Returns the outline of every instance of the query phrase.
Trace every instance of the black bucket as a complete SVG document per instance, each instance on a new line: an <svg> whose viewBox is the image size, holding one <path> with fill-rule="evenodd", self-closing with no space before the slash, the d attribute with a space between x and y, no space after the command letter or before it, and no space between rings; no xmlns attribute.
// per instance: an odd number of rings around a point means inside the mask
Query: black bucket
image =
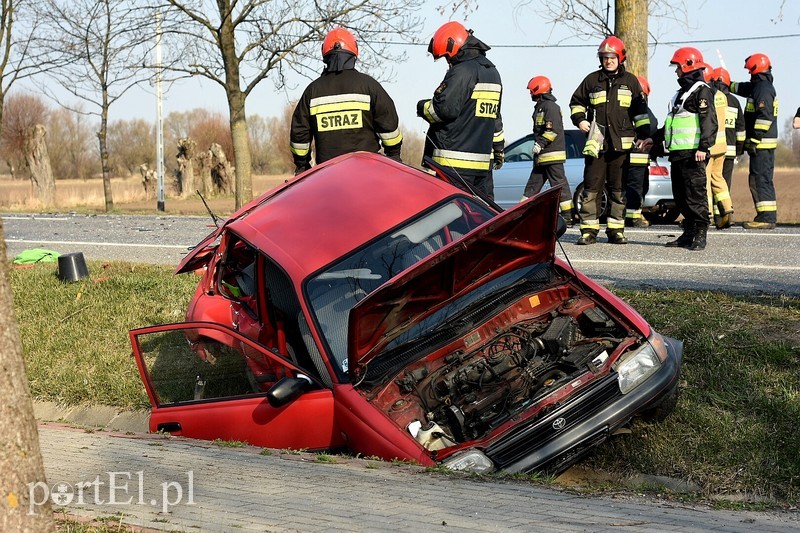
<svg viewBox="0 0 800 533"><path fill-rule="evenodd" d="M88 269L82 252L78 252L60 255L58 258L58 278L64 282L74 282L89 276Z"/></svg>

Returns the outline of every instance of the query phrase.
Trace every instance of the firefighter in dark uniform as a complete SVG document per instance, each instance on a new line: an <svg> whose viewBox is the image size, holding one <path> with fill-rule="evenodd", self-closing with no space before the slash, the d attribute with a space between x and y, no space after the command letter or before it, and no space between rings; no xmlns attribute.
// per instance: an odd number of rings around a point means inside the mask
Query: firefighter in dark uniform
<svg viewBox="0 0 800 533"><path fill-rule="evenodd" d="M562 186L560 197L560 212L568 225L572 226L574 217L572 195L564 169L566 158L566 145L561 111L553 94L550 79L544 76L536 76L530 80L527 86L535 106L533 116L533 131L535 140L532 151L534 162L532 172L524 190L524 200L540 192L546 179L551 187Z"/></svg>
<svg viewBox="0 0 800 533"><path fill-rule="evenodd" d="M755 220L742 223L745 229L773 229L777 221L777 208L776 195L773 181L775 153L778 140L777 118L778 114L778 101L774 87L770 60L765 54L757 53L746 58L744 67L752 74L749 82L732 82L730 91L747 99L744 114L746 133L744 148L750 157L749 172L749 185L756 212Z"/></svg>
<svg viewBox="0 0 800 533"><path fill-rule="evenodd" d="M358 151L379 152L382 144L384 154L400 162L402 139L398 117L394 102L379 83L371 77L355 70L358 48L354 36L345 28L337 28L327 33L322 46L322 54L325 67L321 76L309 84L297 105L292 116L290 135L290 146L296 168L295 175L311 168L311 144L313 139L316 150L315 160L318 164L343 154Z"/></svg>
<svg viewBox="0 0 800 533"><path fill-rule="evenodd" d="M603 188L609 189L611 206L606 229L609 244L627 244L624 229L625 198L624 193L624 173L628 155L633 146L640 147L643 139L648 138L650 122L647 111L647 99L636 76L626 71L624 65L626 54L623 41L614 36L608 36L597 49L602 68L591 73L583 80L574 93L570 102L571 118L574 125L589 135L584 150L585 159L584 188L580 213L581 223L581 235L576 244L587 245L595 243L600 229L600 206Z"/></svg>
<svg viewBox="0 0 800 533"><path fill-rule="evenodd" d="M500 76L494 65L486 56L486 51L491 48L479 40L459 22L451 21L441 26L435 33L430 42L428 51L437 59L445 57L449 66L447 73L431 99L418 101L416 113L430 124L426 138L424 154L438 164L448 173L461 178L490 198L494 197L491 170L500 168L504 160L504 138L501 114L502 86Z"/></svg>
<svg viewBox="0 0 800 533"><path fill-rule="evenodd" d="M732 185L732 181L735 159L743 153L746 135L743 111L738 99L730 91L731 78L729 73L724 67L719 67L713 70L712 76L715 87L727 97L727 108L725 118L726 152L723 168L723 175L730 192Z"/></svg>
<svg viewBox="0 0 800 533"><path fill-rule="evenodd" d="M655 140L658 145L662 144L668 151L671 164L671 178L673 194L678 208L683 216L683 233L676 239L666 243L666 247L682 247L691 250L705 250L709 219L709 210L706 169L710 148L716 141L718 125L712 90L705 82L704 73L705 64L701 52L694 47L683 47L675 52L670 63L676 67L679 89L672 99L664 128L658 131Z"/></svg>
<svg viewBox="0 0 800 533"><path fill-rule="evenodd" d="M629 166L627 174L626 193L625 225L632 227L649 227L649 223L642 213L642 206L646 195L649 190L649 173L651 157L649 151L641 147L631 151L629 157ZM648 105L649 129L649 136L653 136L658 128L657 119ZM637 76L643 91L648 98L651 90L648 80L642 76Z"/></svg>

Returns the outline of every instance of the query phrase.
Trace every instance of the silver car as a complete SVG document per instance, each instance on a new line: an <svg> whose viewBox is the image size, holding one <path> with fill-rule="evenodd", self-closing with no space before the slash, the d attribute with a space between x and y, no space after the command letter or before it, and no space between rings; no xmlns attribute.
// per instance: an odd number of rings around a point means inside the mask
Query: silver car
<svg viewBox="0 0 800 533"><path fill-rule="evenodd" d="M533 162L532 151L534 137L532 133L509 144L505 151L505 163L501 169L493 171L495 202L505 210L519 203L530 175ZM649 172L649 189L644 200L642 210L646 218L653 224L669 224L675 222L679 214L672 193L669 163L662 164L651 162ZM573 202L579 209L583 187L584 159L582 152L586 137L579 129L565 130L567 159L564 164L565 171L570 188L573 193ZM602 197L602 216L608 215L608 195L605 190Z"/></svg>

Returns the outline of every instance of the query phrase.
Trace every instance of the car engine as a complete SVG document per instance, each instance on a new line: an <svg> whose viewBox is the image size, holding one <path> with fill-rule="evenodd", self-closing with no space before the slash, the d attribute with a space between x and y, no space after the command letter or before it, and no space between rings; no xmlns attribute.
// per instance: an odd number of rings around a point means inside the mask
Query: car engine
<svg viewBox="0 0 800 533"><path fill-rule="evenodd" d="M384 399L394 398L386 413L409 431L426 449L435 450L479 438L542 398L588 371L596 374L627 334L599 308L585 298L574 298L546 315L509 324L485 342L474 346L469 350L458 350L422 360L421 364L408 368L394 380L396 394L387 394Z"/></svg>

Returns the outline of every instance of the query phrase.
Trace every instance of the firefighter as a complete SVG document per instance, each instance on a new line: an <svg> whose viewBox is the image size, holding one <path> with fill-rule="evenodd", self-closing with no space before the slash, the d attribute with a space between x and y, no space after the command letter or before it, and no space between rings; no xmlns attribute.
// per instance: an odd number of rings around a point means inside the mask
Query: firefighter
<svg viewBox="0 0 800 533"><path fill-rule="evenodd" d="M639 149L632 150L629 155L626 190L625 225L631 227L649 227L649 222L642 215L642 205L649 188L649 166L651 157L649 151L640 146ZM653 137L658 128L658 121L648 106L648 115L650 122L649 136ZM648 98L651 90L648 80L642 76L637 77L644 93Z"/></svg>
<svg viewBox="0 0 800 533"><path fill-rule="evenodd" d="M451 21L441 26L431 39L428 50L436 60L444 56L449 67L443 80L435 91L431 99L420 100L417 105L417 115L429 123L423 154L438 164L448 173L463 180L492 200L494 196L491 170L500 168L504 161L504 138L501 114L502 83L495 65L485 56L490 47L478 39L459 22Z"/></svg>
<svg viewBox="0 0 800 533"><path fill-rule="evenodd" d="M595 244L600 228L600 202L604 188L609 189L610 212L607 219L606 231L609 244L628 244L624 232L624 169L628 154L633 146L641 147L642 139L648 138L650 123L647 111L647 99L636 76L626 71L624 66L626 52L623 41L614 36L608 36L599 46L600 69L589 74L576 89L570 102L571 117L573 124L588 135L585 149L584 188L580 213L581 225L581 235L576 244L581 245Z"/></svg>
<svg viewBox="0 0 800 533"><path fill-rule="evenodd" d="M719 67L713 70L712 79L714 86L726 96L727 102L727 108L725 118L726 152L723 167L723 175L730 192L732 185L732 177L736 158L742 154L745 140L745 126L743 112L738 100L729 90L731 81L729 72L724 67ZM727 224L723 224L723 229L731 226L730 217Z"/></svg>
<svg viewBox="0 0 800 533"><path fill-rule="evenodd" d="M544 76L536 76L529 81L527 87L535 104L533 116L533 131L535 140L532 151L534 164L531 174L524 190L522 201L540 192L546 179L551 187L561 186L560 203L560 213L570 227L574 218L572 195L564 169L566 158L566 146L561 111L553 94L550 79Z"/></svg>
<svg viewBox="0 0 800 533"><path fill-rule="evenodd" d="M402 135L399 129L399 121L394 102L379 83L371 77L354 69L359 54L357 43L352 33L343 28L335 28L327 34L322 45L322 58L325 66L321 76L309 84L293 112L290 134L290 146L296 168L295 175L311 168L311 142L315 143L317 165L342 154L358 151L379 152L382 144L384 154L397 161L401 160Z"/></svg>
<svg viewBox="0 0 800 533"><path fill-rule="evenodd" d="M713 103L718 125L716 139L709 150L709 157L706 166L708 201L715 225L717 229L724 229L731 226L731 216L734 212L729 188L723 174L724 163L727 150L727 139L725 126L728 104L728 99L722 91L718 90L713 81L713 74L714 70L709 64L704 67L704 78L713 93Z"/></svg>
<svg viewBox="0 0 800 533"><path fill-rule="evenodd" d="M773 180L775 152L778 139L777 119L778 113L778 101L773 83L773 78L770 60L765 54L757 53L746 58L744 67L751 73L750 82L732 82L730 91L747 99L744 114L746 137L744 148L750 157L749 170L749 185L756 212L755 220L742 223L745 229L773 229L777 221L777 208L776 195Z"/></svg>
<svg viewBox="0 0 800 533"><path fill-rule="evenodd" d="M663 142L665 149L669 151L672 188L676 203L683 217L683 233L676 239L666 243L666 247L682 247L691 250L705 250L709 218L706 179L706 165L710 147L716 142L717 126L717 117L713 104L713 93L705 82L703 69L705 65L701 52L694 47L683 47L675 51L670 64L676 67L679 89L672 99L664 128L658 130L655 140L659 143Z"/></svg>
<svg viewBox="0 0 800 533"><path fill-rule="evenodd" d="M796 129L800 129L800 107L799 107L793 119L793 128Z"/></svg>

